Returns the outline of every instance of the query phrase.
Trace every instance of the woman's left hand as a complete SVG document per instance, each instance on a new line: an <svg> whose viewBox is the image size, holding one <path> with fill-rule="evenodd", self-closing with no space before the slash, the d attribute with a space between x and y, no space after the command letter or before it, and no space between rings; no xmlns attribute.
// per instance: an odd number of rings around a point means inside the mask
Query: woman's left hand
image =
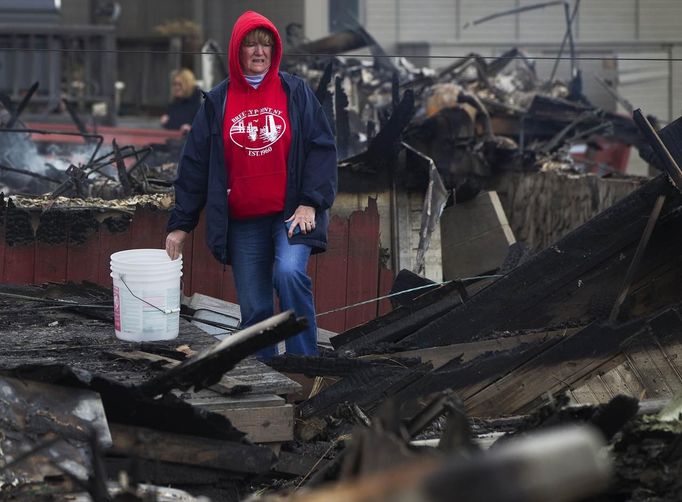
<svg viewBox="0 0 682 502"><path fill-rule="evenodd" d="M288 235L291 238L294 234L295 228L298 226L303 234L306 234L313 231L315 227L315 218L316 212L313 206L299 205L292 216L284 221L288 222L292 222L289 228Z"/></svg>

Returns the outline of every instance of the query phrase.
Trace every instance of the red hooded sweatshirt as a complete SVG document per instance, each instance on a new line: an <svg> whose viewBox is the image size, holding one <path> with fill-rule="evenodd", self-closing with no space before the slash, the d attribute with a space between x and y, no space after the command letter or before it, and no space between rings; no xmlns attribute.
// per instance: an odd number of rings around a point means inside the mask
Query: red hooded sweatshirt
<svg viewBox="0 0 682 502"><path fill-rule="evenodd" d="M223 137L229 192L228 201L231 218L244 219L274 214L284 210L288 154L291 142L291 133L286 94L282 86L278 72L282 54L282 41L273 23L263 16L253 11L247 11L239 17L234 26L228 50L230 79L223 124ZM240 65L240 46L246 35L255 28L266 28L274 34L274 42L270 67L257 90L247 83Z"/></svg>

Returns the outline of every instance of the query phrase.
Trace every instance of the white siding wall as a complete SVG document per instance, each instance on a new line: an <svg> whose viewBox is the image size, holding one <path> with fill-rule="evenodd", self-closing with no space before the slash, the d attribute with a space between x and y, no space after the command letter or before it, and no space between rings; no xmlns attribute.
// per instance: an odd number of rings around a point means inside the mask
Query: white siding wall
<svg viewBox="0 0 682 502"><path fill-rule="evenodd" d="M397 25L398 21L396 0L364 0L365 27L372 36L389 51L393 49L397 41ZM307 0L310 1L318 1L316 0Z"/></svg>
<svg viewBox="0 0 682 502"><path fill-rule="evenodd" d="M391 46L397 42L448 42L455 39L464 42L484 41L529 42L557 43L563 37L565 26L563 6L552 6L515 15L504 16L481 25L463 28L465 24L482 17L517 7L539 3L535 0L362 0L362 5L368 29L380 43ZM623 41L682 41L680 26L682 18L682 0L583 0L580 5L579 15L574 27L576 40L584 42Z"/></svg>
<svg viewBox="0 0 682 502"><path fill-rule="evenodd" d="M553 5L545 8L529 11L519 14L519 39L522 41L538 41L560 43L564 36L566 24L565 20L564 9L562 5ZM534 0L520 0L520 6L525 6L539 3Z"/></svg>
<svg viewBox="0 0 682 502"><path fill-rule="evenodd" d="M639 16L639 36L641 40L651 40L655 41L668 40L681 40L680 26L682 21L682 1L678 0L639 0L640 9Z"/></svg>
<svg viewBox="0 0 682 502"><path fill-rule="evenodd" d="M428 2L428 9L422 2L411 0L397 0L397 9L399 21L398 41L425 41L429 42L449 40L454 42L457 38L456 29L457 24L456 9L456 2L452 0L432 0Z"/></svg>
<svg viewBox="0 0 682 502"><path fill-rule="evenodd" d="M587 0L581 2L579 11L577 29L577 39L581 41L614 41L634 40L637 32L637 0L618 0L618 7L614 8L613 2L608 0L593 1Z"/></svg>
<svg viewBox="0 0 682 502"><path fill-rule="evenodd" d="M460 40L470 42L483 41L487 42L494 41L504 41L515 40L517 36L516 29L516 15L511 15L498 18L479 25L471 25L472 22L495 13L515 8L517 5L517 0L480 0L476 2L463 1L459 3L459 7L460 19L458 20L460 28Z"/></svg>

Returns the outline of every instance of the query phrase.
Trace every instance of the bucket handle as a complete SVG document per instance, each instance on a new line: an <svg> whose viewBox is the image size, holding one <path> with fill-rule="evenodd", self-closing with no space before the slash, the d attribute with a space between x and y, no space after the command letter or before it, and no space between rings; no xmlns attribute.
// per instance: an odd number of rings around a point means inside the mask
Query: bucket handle
<svg viewBox="0 0 682 502"><path fill-rule="evenodd" d="M125 281L124 274L119 273L119 278L123 283L131 295L135 298L150 306L163 313L168 315L180 312L181 310L180 308L172 309L163 309L135 295Z"/></svg>

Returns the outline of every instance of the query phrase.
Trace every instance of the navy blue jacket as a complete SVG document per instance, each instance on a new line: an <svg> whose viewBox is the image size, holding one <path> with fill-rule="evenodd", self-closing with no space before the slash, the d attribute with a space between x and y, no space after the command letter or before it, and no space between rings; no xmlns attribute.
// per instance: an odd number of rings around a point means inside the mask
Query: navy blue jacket
<svg viewBox="0 0 682 502"><path fill-rule="evenodd" d="M175 205L168 222L167 231L179 229L189 232L196 228L202 208L206 210L206 236L207 244L215 257L224 264L230 262L227 247L228 209L227 198L227 174L225 166L222 127L229 80L225 80L206 94L205 99L194 120L179 162L178 175L175 181ZM293 244L308 244L314 253L326 250L329 210L335 198L337 186L337 161L334 137L323 110L310 87L301 78L279 71L281 81L288 98L288 111L292 135L287 168L287 182L283 220L291 216L300 204L312 206L316 208L316 227L311 233L294 235L289 241Z"/></svg>

